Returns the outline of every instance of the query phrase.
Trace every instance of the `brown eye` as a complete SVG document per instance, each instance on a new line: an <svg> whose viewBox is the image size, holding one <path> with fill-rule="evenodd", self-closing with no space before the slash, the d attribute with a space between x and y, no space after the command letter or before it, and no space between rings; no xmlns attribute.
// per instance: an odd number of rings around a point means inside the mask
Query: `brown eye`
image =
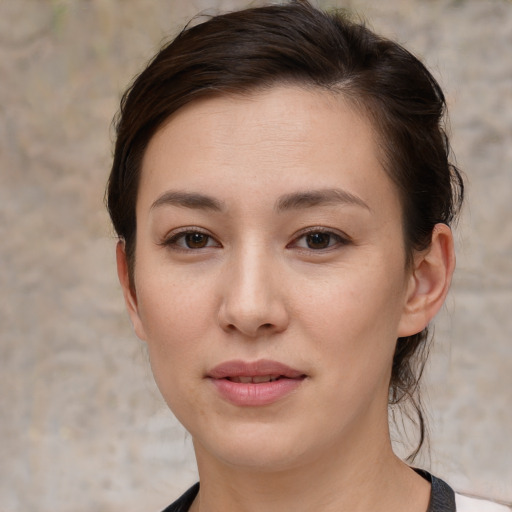
<svg viewBox="0 0 512 512"><path fill-rule="evenodd" d="M210 237L205 234L197 232L191 232L193 233L188 233L184 235L184 240L186 247L193 249L200 249L206 247L208 243Z"/></svg>
<svg viewBox="0 0 512 512"><path fill-rule="evenodd" d="M216 247L218 248L222 246L216 239L209 235L200 231L195 231L191 230L189 231L185 231L172 235L168 239L163 241L162 245L170 248L184 251L189 250L197 250Z"/></svg>
<svg viewBox="0 0 512 512"><path fill-rule="evenodd" d="M331 234L322 232L309 233L311 234L306 235L306 243L308 248L313 249L325 249L331 245Z"/></svg>
<svg viewBox="0 0 512 512"><path fill-rule="evenodd" d="M350 238L339 233L322 229L312 229L294 239L287 247L319 252L343 247L351 244Z"/></svg>

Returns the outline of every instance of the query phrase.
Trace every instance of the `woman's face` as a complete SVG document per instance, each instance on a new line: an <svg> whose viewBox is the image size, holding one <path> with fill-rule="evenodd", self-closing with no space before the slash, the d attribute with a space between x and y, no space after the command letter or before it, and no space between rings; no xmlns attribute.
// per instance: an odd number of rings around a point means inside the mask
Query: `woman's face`
<svg viewBox="0 0 512 512"><path fill-rule="evenodd" d="M137 229L134 291L127 301L137 335L147 342L153 373L166 402L193 437L198 458L210 458L240 467L289 467L330 454L349 453L355 446L378 442L387 436L387 396L396 338L412 333L404 332L404 311L412 280L406 269L400 205L397 191L379 162L371 124L338 96L288 85L242 97L221 97L194 102L180 110L151 140L144 158L137 207ZM122 252L119 248L120 273L126 272Z"/></svg>

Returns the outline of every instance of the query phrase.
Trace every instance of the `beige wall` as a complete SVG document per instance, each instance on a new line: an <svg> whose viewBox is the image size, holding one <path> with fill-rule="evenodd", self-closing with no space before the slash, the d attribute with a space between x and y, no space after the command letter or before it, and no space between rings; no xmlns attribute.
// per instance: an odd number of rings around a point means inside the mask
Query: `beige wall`
<svg viewBox="0 0 512 512"><path fill-rule="evenodd" d="M189 440L164 406L152 382L142 347L132 334L115 277L114 242L101 201L109 166L111 147L109 125L121 91L166 35L200 9L219 6L224 10L249 4L243 0L0 0L0 511L30 510L60 512L157 510L195 479ZM425 59L445 88L450 106L454 149L469 181L469 201L459 233L459 265L452 293L437 328L437 343L429 376L432 441L432 469L459 488L512 501L512 2L505 0L390 0L386 1L340 0L337 5L351 5L368 17L375 28L399 40Z"/></svg>

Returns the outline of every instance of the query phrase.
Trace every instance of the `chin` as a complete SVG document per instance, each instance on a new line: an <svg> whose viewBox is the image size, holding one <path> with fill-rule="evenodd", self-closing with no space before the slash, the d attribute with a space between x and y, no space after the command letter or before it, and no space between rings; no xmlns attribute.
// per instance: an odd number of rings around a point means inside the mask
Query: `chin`
<svg viewBox="0 0 512 512"><path fill-rule="evenodd" d="M222 435L212 436L202 440L197 436L192 435L198 461L203 457L213 458L231 467L260 472L277 472L290 469L311 461L314 453L318 453L319 448L313 440L307 441L308 436L303 433L273 424L250 424L232 426L223 430Z"/></svg>

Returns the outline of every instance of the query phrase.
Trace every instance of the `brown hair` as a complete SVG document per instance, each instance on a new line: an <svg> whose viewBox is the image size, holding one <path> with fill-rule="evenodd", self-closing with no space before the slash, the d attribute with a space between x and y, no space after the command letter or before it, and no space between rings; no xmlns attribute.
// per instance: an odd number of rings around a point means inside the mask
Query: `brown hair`
<svg viewBox="0 0 512 512"><path fill-rule="evenodd" d="M135 263L136 217L135 210L142 157L150 139L166 120L182 106L197 99L216 94L241 94L283 83L340 92L371 119L377 130L384 169L397 186L402 204L405 242L408 264L414 251L428 248L435 223L450 224L457 215L463 200L463 181L457 168L449 162L449 143L442 124L445 110L445 100L440 86L421 62L401 46L370 31L364 24L352 22L344 12L325 13L313 7L305 0L295 0L287 4L248 9L213 17L201 24L184 29L174 40L160 50L123 96L116 125L117 133L113 165L108 184L106 202L116 233L124 241L132 282ZM397 404L409 398L418 414L420 438L414 457L423 443L425 427L417 388L428 350L428 333L426 329L419 334L398 339L393 363L389 399L390 404Z"/></svg>

